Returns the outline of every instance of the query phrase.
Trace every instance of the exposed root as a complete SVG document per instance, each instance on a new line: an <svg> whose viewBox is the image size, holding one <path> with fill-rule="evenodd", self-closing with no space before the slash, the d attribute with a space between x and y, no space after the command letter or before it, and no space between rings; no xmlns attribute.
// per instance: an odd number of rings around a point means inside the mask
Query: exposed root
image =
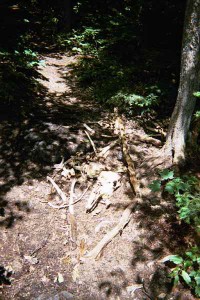
<svg viewBox="0 0 200 300"><path fill-rule="evenodd" d="M96 259L100 254L104 247L109 244L114 237L121 231L124 229L124 228L129 222L130 221L133 210L136 204L135 203L131 203L124 211L120 220L119 221L119 222L111 231L106 234L103 238L95 247L95 248L90 251L85 257L88 258L92 258Z"/></svg>
<svg viewBox="0 0 200 300"><path fill-rule="evenodd" d="M49 202L48 201L48 205L52 207L53 208L57 209L61 209L69 207L69 204L61 205L55 205ZM75 202L72 202L74 203L70 205L74 205L81 201L86 193L90 187L92 185L89 185L85 190Z"/></svg>
<svg viewBox="0 0 200 300"><path fill-rule="evenodd" d="M100 254L104 247L129 223L133 210L136 206L141 200L140 196L139 198L136 198L137 200L130 204L124 211L121 218L120 218L119 222L110 232L106 234L103 238L86 256L88 258L94 258L96 259ZM117 117L115 124L115 130L119 133L122 145L123 154L127 164L127 168L129 173L130 183L133 190L134 194L141 196L139 184L139 181L137 180L135 170L134 163L131 158L128 149L128 147L125 134L125 129L121 118Z"/></svg>

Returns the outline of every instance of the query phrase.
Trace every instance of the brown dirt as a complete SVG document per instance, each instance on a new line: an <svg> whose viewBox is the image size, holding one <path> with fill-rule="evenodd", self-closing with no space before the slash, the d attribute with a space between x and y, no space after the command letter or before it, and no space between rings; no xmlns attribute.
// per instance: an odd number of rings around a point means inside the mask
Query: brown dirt
<svg viewBox="0 0 200 300"><path fill-rule="evenodd" d="M83 199L74 206L77 225L77 239L75 244L70 238L70 227L67 219L68 209L56 209L49 206L47 202L60 203L56 194L51 192L51 185L46 179L46 175L51 176L68 196L72 180L61 177L60 172L53 169L54 164L82 152L82 156L88 153L93 159L91 146L84 132L84 122L96 131L92 138L98 149L114 140L102 135L113 135L111 124L112 114L80 93L74 80L70 80L70 64L76 59L63 55L50 55L44 57L47 65L39 70L42 75L40 82L44 90L39 104L30 116L20 121L4 120L1 125L1 182L0 217L1 234L0 239L0 299L88 299L193 299L190 293L173 290L167 275L169 269L158 261L166 255L173 253L184 242L185 230L176 220L173 199L164 199L159 195L152 194L147 185L155 178L156 171L150 167L147 158L155 156L159 149L152 145L137 140L137 136L147 136L135 120L126 120L127 137L130 142L130 152L136 164L137 173L143 187L142 203L134 211L130 222L121 233L108 244L98 260L80 259L82 255L94 247L108 231L116 225L123 211L134 198L127 175L123 173L121 186L115 191L111 199L112 204L107 210L102 203L91 213L85 213L85 205L90 191L87 192ZM102 163L113 170L123 165L120 155L120 146L116 146ZM76 184L75 193L79 194L93 180L88 178L85 182ZM131 293L130 289L139 284L140 288ZM57 281L59 274L62 282ZM10 272L4 272L4 268Z"/></svg>

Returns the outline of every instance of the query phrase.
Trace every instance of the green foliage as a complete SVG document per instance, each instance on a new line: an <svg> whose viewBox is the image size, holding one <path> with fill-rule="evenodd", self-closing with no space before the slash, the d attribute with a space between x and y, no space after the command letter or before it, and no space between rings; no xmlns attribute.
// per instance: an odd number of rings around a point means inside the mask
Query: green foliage
<svg viewBox="0 0 200 300"><path fill-rule="evenodd" d="M33 78L37 77L37 72L35 71L35 67L44 63L43 61L39 60L37 54L30 49L19 47L18 50L11 52L6 51L2 49L0 52L0 58L2 62L0 66L0 105L12 106L16 110L16 103L18 108L23 104L28 103L32 97L33 92L37 85L36 80ZM29 99L29 101L26 100Z"/></svg>
<svg viewBox="0 0 200 300"><path fill-rule="evenodd" d="M106 41L100 38L100 29L96 29L91 27L83 27L82 31L74 30L70 38L66 40L66 44L71 47L73 52L80 54L89 55L91 55L95 57L98 57L99 51L104 49L104 43L106 43Z"/></svg>
<svg viewBox="0 0 200 300"><path fill-rule="evenodd" d="M198 247L197 246L192 248L185 252L182 256L176 255L171 255L166 258L165 261L169 261L173 262L176 266L172 271L169 276L174 279L174 283L175 285L181 280L182 280L195 292L196 296L200 296L200 251Z"/></svg>
<svg viewBox="0 0 200 300"><path fill-rule="evenodd" d="M198 91L199 92L194 92L193 94L195 97L200 98L200 92Z"/></svg>
<svg viewBox="0 0 200 300"><path fill-rule="evenodd" d="M143 111L145 111L145 108L149 108L153 106L158 104L158 96L155 94L151 93L146 96L142 96L135 94L134 93L130 94L120 91L115 95L110 98L107 102L108 104L112 104L119 107L122 107L129 111L137 107L142 108L143 108Z"/></svg>
<svg viewBox="0 0 200 300"><path fill-rule="evenodd" d="M153 192L157 192L161 190L161 181L159 180L154 180L149 186L149 187Z"/></svg>
<svg viewBox="0 0 200 300"><path fill-rule="evenodd" d="M30 49L24 49L23 51L19 51L15 50L14 53L14 58L16 65L20 65L25 67L26 68L31 68L37 66L44 65L44 61L38 59L38 54Z"/></svg>
<svg viewBox="0 0 200 300"><path fill-rule="evenodd" d="M178 209L179 218L187 223L192 225L197 232L200 232L200 198L199 181L196 177L192 176L174 177L173 171L167 169L160 172L161 180L154 180L149 186L153 192L157 192L161 190L161 186L164 185L164 190L170 194L175 196L176 201L176 205ZM196 296L200 296L200 249L196 246L191 249L181 256L177 255L171 255L166 258L165 257L165 261L170 261L177 265L171 272L170 277L174 279L174 284L176 284L182 279L190 288L194 290Z"/></svg>
<svg viewBox="0 0 200 300"><path fill-rule="evenodd" d="M197 111L194 116L195 116L196 119L199 119L200 117L200 111Z"/></svg>
<svg viewBox="0 0 200 300"><path fill-rule="evenodd" d="M187 223L193 225L196 231L200 232L200 198L199 181L196 177L192 176L174 177L174 172L166 169L160 172L161 180L154 180L149 186L153 192L157 192L161 189L161 185L164 184L164 190L170 194L175 196L176 202L176 206L178 207L178 211L180 219L185 221Z"/></svg>

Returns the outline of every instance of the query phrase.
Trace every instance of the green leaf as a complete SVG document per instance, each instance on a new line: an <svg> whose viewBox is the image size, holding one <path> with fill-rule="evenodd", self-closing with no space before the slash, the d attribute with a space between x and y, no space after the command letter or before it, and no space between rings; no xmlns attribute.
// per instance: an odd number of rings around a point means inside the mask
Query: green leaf
<svg viewBox="0 0 200 300"><path fill-rule="evenodd" d="M177 255L171 255L170 257L169 255L169 260L173 262L175 264L181 264L183 262L183 258Z"/></svg>
<svg viewBox="0 0 200 300"><path fill-rule="evenodd" d="M188 251L187 250L186 255L192 259L194 254L190 251Z"/></svg>
<svg viewBox="0 0 200 300"><path fill-rule="evenodd" d="M196 97L200 98L200 92L195 92L192 94Z"/></svg>
<svg viewBox="0 0 200 300"><path fill-rule="evenodd" d="M174 194L175 192L175 187L173 183L172 182L168 182L165 187L165 191L166 191L170 194Z"/></svg>
<svg viewBox="0 0 200 300"><path fill-rule="evenodd" d="M184 280L187 284L190 284L191 283L191 279L189 275L186 271L182 270L181 275Z"/></svg>
<svg viewBox="0 0 200 300"><path fill-rule="evenodd" d="M186 269L191 266L192 266L192 262L188 260L187 260L185 261L184 262L184 268L186 268Z"/></svg>
<svg viewBox="0 0 200 300"><path fill-rule="evenodd" d="M195 277L195 280L198 286L199 285L200 287L200 276L196 276L198 277Z"/></svg>
<svg viewBox="0 0 200 300"><path fill-rule="evenodd" d="M198 296L200 296L200 286L196 286L195 289L195 294Z"/></svg>
<svg viewBox="0 0 200 300"><path fill-rule="evenodd" d="M174 278L174 285L178 285L177 284L179 281L179 275L176 275Z"/></svg>
<svg viewBox="0 0 200 300"><path fill-rule="evenodd" d="M160 175L163 181L164 180L173 179L174 177L174 172L167 169L163 170L160 174Z"/></svg>
<svg viewBox="0 0 200 300"><path fill-rule="evenodd" d="M157 192L160 191L161 187L161 181L159 180L154 180L149 186L149 187L153 192Z"/></svg>

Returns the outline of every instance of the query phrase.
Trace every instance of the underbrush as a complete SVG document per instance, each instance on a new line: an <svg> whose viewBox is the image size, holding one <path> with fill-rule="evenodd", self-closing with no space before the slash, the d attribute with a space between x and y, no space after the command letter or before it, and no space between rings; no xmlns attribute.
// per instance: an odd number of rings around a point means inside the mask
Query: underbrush
<svg viewBox="0 0 200 300"><path fill-rule="evenodd" d="M140 43L136 38L129 39L125 36L120 40L111 30L106 33L98 28L84 27L82 30L76 31L69 37L63 40L71 50L72 53L79 54L79 59L78 63L74 69L74 73L81 88L87 90L94 99L101 103L111 107L119 107L121 111L131 115L136 114L140 114L150 110L159 110L166 113L172 109L173 105L171 98L175 100L177 83L176 76L172 71L175 67L172 62L166 60L165 55L153 49L142 50ZM162 78L160 75L162 72Z"/></svg>
<svg viewBox="0 0 200 300"><path fill-rule="evenodd" d="M5 107L7 111L10 110L17 111L18 109L20 113L23 113L23 107L29 106L33 99L33 95L37 90L37 83L36 78L38 77L38 73L35 67L45 62L39 60L38 55L30 49L22 48L17 50L8 52L1 48L0 55L1 62L0 67L0 103L1 107Z"/></svg>
<svg viewBox="0 0 200 300"><path fill-rule="evenodd" d="M154 180L150 186L151 190L155 192L162 190L175 197L178 215L180 220L190 225L195 234L200 235L200 184L198 179L194 176L190 176L174 177L174 172L169 170L165 170L160 173L161 180ZM171 255L165 258L165 261L172 261L175 265L170 274L170 277L174 279L174 284L181 282L183 282L194 292L196 296L200 296L200 251L198 242L184 252L177 255Z"/></svg>

